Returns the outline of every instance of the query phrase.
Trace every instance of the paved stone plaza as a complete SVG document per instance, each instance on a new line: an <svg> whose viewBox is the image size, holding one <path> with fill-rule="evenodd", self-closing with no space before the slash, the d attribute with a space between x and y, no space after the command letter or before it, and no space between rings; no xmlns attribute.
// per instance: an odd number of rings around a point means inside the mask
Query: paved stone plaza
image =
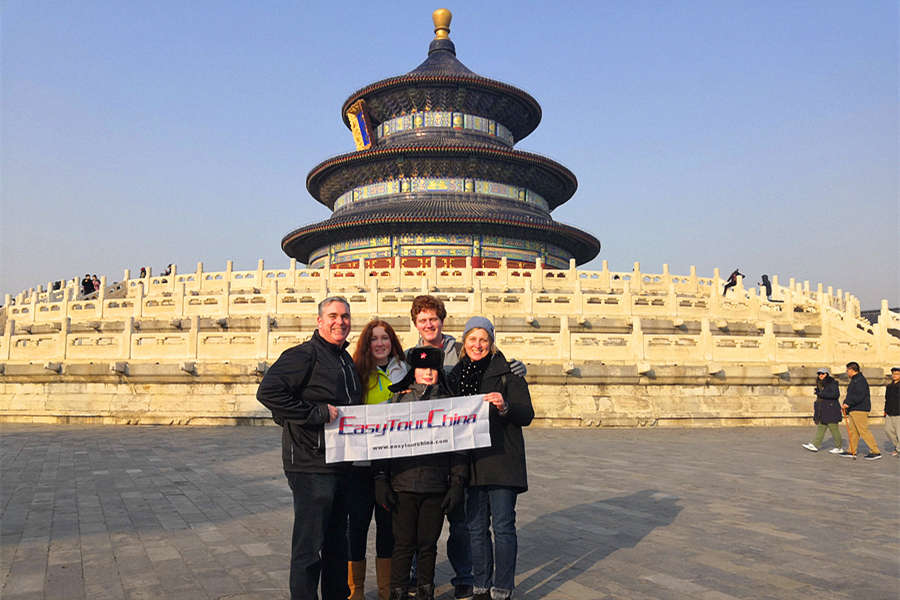
<svg viewBox="0 0 900 600"><path fill-rule="evenodd" d="M678 430L529 430L527 436L531 491L520 498L518 597L534 599L642 599L817 598L898 599L900 563L900 460L889 456L874 462L810 453L799 447L812 435L811 427ZM202 428L6 425L2 425L2 599L70 598L261 599L286 597L292 498L280 468L279 428ZM440 598L449 598L449 571L441 540L438 579Z"/></svg>

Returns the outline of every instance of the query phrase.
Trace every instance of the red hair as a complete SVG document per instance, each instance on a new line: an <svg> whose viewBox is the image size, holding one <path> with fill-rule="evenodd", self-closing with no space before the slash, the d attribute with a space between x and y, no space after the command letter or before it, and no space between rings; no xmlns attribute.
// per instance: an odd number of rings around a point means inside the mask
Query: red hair
<svg viewBox="0 0 900 600"><path fill-rule="evenodd" d="M375 327L382 327L388 335L391 345L390 356L397 357L400 361L404 360L403 348L392 326L383 320L376 319L369 322L362 331L358 340L353 356L353 360L364 388L368 385L368 380L377 367L374 357L371 352L371 343Z"/></svg>

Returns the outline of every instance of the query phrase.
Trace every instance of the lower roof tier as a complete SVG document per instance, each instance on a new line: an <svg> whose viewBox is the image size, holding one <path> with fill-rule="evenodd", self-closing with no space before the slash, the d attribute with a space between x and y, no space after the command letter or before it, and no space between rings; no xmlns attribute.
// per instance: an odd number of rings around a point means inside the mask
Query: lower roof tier
<svg viewBox="0 0 900 600"><path fill-rule="evenodd" d="M425 233L446 235L463 234L489 235L548 244L561 249L569 257L576 259L577 264L583 264L593 259L600 251L600 242L588 233L541 216L536 212L499 211L477 202L436 200L411 203L391 204L380 207L377 211L335 215L324 221L296 229L282 239L282 248L287 255L304 263L311 263L312 255L319 249L351 240L388 235Z"/></svg>

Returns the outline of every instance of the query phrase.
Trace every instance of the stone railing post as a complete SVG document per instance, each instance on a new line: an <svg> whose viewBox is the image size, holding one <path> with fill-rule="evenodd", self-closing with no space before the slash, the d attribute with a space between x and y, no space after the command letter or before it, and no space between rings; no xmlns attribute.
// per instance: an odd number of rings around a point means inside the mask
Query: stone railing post
<svg viewBox="0 0 900 600"><path fill-rule="evenodd" d="M624 315L633 315L633 297L631 291L631 282L628 280L623 280L622 304L624 311Z"/></svg>
<svg viewBox="0 0 900 600"><path fill-rule="evenodd" d="M101 319L103 318L104 306L103 306L106 300L106 275L102 275L100 278L100 289L97 293L97 317Z"/></svg>
<svg viewBox="0 0 900 600"><path fill-rule="evenodd" d="M575 258L569 259L568 277L573 281L577 279L577 264Z"/></svg>
<svg viewBox="0 0 900 600"><path fill-rule="evenodd" d="M260 360L264 360L268 358L268 343L270 331L270 322L271 314L268 313L260 316L260 322L257 334L256 347L256 358Z"/></svg>
<svg viewBox="0 0 900 600"><path fill-rule="evenodd" d="M438 269L437 265L438 261L438 257L434 256L429 257L430 262L429 267L429 280L428 291L436 291L439 289L438 280Z"/></svg>
<svg viewBox="0 0 900 600"><path fill-rule="evenodd" d="M230 300L232 284L230 279L225 282L224 287L221 294L222 301L221 303L222 307L221 311L223 316L227 318L230 314L231 301Z"/></svg>
<svg viewBox="0 0 900 600"><path fill-rule="evenodd" d="M204 266L202 261L198 261L196 267L194 278L195 280L193 288L199 293L202 289L203 275L204 271L203 270Z"/></svg>
<svg viewBox="0 0 900 600"><path fill-rule="evenodd" d="M643 361L645 357L644 338L642 330L641 318L633 315L631 319L632 323L631 342L635 360L639 361Z"/></svg>
<svg viewBox="0 0 900 600"><path fill-rule="evenodd" d="M777 340L774 331L774 322L770 320L765 322L762 346L766 358L769 363L773 363L777 361Z"/></svg>
<svg viewBox="0 0 900 600"><path fill-rule="evenodd" d="M559 352L559 357L564 365L572 360L572 339L568 321L568 315L564 314L559 315L560 322L560 326L558 338Z"/></svg>
<svg viewBox="0 0 900 600"><path fill-rule="evenodd" d="M7 319L4 329L2 348L0 348L0 359L9 360L11 353L12 336L15 328L15 319Z"/></svg>
<svg viewBox="0 0 900 600"><path fill-rule="evenodd" d="M665 263L662 266L661 283L668 288L672 281L672 279L669 268L669 264Z"/></svg>
<svg viewBox="0 0 900 600"><path fill-rule="evenodd" d="M474 280L473 291L471 296L472 300L472 305L470 310L470 314L475 315L483 314L482 310L483 308L483 302L482 283L480 278Z"/></svg>
<svg viewBox="0 0 900 600"><path fill-rule="evenodd" d="M133 310L133 318L138 319L142 318L145 294L145 286L148 280L149 279L142 279L136 286L136 292L133 298L134 303Z"/></svg>
<svg viewBox="0 0 900 600"><path fill-rule="evenodd" d="M633 291L640 292L643 290L643 286L642 275L641 271L640 262L634 262L633 267L631 279L631 288Z"/></svg>
<svg viewBox="0 0 900 600"><path fill-rule="evenodd" d="M233 260L226 260L226 269L224 278L224 282L230 284L232 280L233 268Z"/></svg>
<svg viewBox="0 0 900 600"><path fill-rule="evenodd" d="M714 268L713 273L712 284L708 290L709 296L709 306L713 315L717 314L721 311L722 303L722 297L720 294L721 283L720 276L720 272L719 268Z"/></svg>
<svg viewBox="0 0 900 600"><path fill-rule="evenodd" d="M290 283L289 287L295 288L297 284L296 277L297 279L297 261L295 258L291 258L289 264L289 273L288 280Z"/></svg>
<svg viewBox="0 0 900 600"><path fill-rule="evenodd" d="M508 266L508 261L507 257L503 256L500 261L500 265L498 271L498 282L502 284L504 291L510 287L509 277L510 278Z"/></svg>
<svg viewBox="0 0 900 600"><path fill-rule="evenodd" d="M473 262L473 256L465 256L465 281L468 289L472 290L473 286L474 277Z"/></svg>
<svg viewBox="0 0 900 600"><path fill-rule="evenodd" d="M280 286L280 281L276 278L274 278L266 294L266 308L267 312L273 315L277 314L278 308L278 297Z"/></svg>
<svg viewBox="0 0 900 600"><path fill-rule="evenodd" d="M256 282L256 286L262 293L266 281L264 277L264 259L259 259L255 276Z"/></svg>
<svg viewBox="0 0 900 600"><path fill-rule="evenodd" d="M186 284L182 281L177 287L178 291L174 293L174 312L176 317L180 318L184 316L184 311L186 291Z"/></svg>
<svg viewBox="0 0 900 600"><path fill-rule="evenodd" d="M132 343L134 331L134 324L135 320L133 316L127 318L124 323L124 327L121 335L120 336L120 355L123 359L128 360L132 358Z"/></svg>
<svg viewBox="0 0 900 600"><path fill-rule="evenodd" d="M57 342L58 346L55 353L56 357L60 360L65 361L67 354L68 339L67 339L71 329L71 319L68 317L64 317L60 322L60 330L58 334Z"/></svg>
<svg viewBox="0 0 900 600"><path fill-rule="evenodd" d="M713 341L710 326L710 319L707 317L703 317L700 322L701 326L699 345L698 351L699 350L703 358L706 362L713 360Z"/></svg>
<svg viewBox="0 0 900 600"><path fill-rule="evenodd" d="M195 314L191 316L190 323L190 328L188 338L188 358L196 359L199 355L199 324L200 316Z"/></svg>
<svg viewBox="0 0 900 600"><path fill-rule="evenodd" d="M689 274L689 286L690 292L695 294L699 292L699 287L697 275L696 266L694 265L690 265Z"/></svg>
<svg viewBox="0 0 900 600"><path fill-rule="evenodd" d="M609 271L608 264L608 260L604 259L602 262L600 279L599 284L600 282L601 289L610 290L611 288L611 275Z"/></svg>
<svg viewBox="0 0 900 600"><path fill-rule="evenodd" d="M541 259L539 256L535 261L534 275L533 277L537 282L536 290L542 293L545 289L545 271L542 257Z"/></svg>

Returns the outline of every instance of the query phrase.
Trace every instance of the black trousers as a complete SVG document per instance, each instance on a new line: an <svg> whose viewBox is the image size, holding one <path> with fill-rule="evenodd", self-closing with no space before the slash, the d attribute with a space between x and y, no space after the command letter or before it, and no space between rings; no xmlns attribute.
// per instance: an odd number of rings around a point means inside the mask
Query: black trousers
<svg viewBox="0 0 900 600"><path fill-rule="evenodd" d="M391 588L405 588L408 584L412 558L416 554L417 568L417 586L433 584L435 568L437 542L440 536L444 520L441 504L444 497L442 493L428 494L397 492L398 499L392 515L394 542L391 569Z"/></svg>
<svg viewBox="0 0 900 600"><path fill-rule="evenodd" d="M347 487L348 475L341 473L330 474L285 472L293 494L294 516L290 570L290 591L292 600L317 600L320 576L322 600L347 600L349 593L347 570Z"/></svg>
<svg viewBox="0 0 900 600"><path fill-rule="evenodd" d="M348 561L360 561L366 559L367 537L374 510L376 526L376 558L391 558L393 551L394 544L391 519L391 513L375 503L374 492L374 482L371 467L352 467L348 487L349 505L348 534Z"/></svg>

